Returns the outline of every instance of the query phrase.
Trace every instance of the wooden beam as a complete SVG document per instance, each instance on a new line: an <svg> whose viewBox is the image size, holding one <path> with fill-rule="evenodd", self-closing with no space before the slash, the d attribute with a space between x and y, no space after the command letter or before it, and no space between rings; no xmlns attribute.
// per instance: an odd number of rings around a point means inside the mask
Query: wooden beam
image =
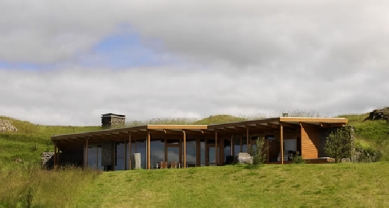
<svg viewBox="0 0 389 208"><path fill-rule="evenodd" d="M336 124L324 123L320 123L320 127L327 128L342 127L346 125L344 124Z"/></svg>
<svg viewBox="0 0 389 208"><path fill-rule="evenodd" d="M169 134L182 136L182 133L178 130L177 132L177 130L163 129L163 131L165 134Z"/></svg>
<svg viewBox="0 0 389 208"><path fill-rule="evenodd" d="M271 131L274 131L274 128L271 127L263 124L257 124L256 126L257 128Z"/></svg>
<svg viewBox="0 0 389 208"><path fill-rule="evenodd" d="M284 122L280 122L280 125L284 125L282 126L290 128L299 129L300 127L301 126L297 124L293 124Z"/></svg>
<svg viewBox="0 0 389 208"><path fill-rule="evenodd" d="M186 155L187 157L186 152L187 154L186 139L186 133L187 132L183 131L183 166L184 166L183 168L185 169L187 165L187 160Z"/></svg>
<svg viewBox="0 0 389 208"><path fill-rule="evenodd" d="M57 142L54 142L54 170L57 166Z"/></svg>
<svg viewBox="0 0 389 208"><path fill-rule="evenodd" d="M279 125L271 123L267 123L267 127L268 126L275 129L279 128Z"/></svg>
<svg viewBox="0 0 389 208"><path fill-rule="evenodd" d="M294 122L301 123L299 122L306 123L334 123L347 124L348 120L349 119L343 118L317 118L309 117L311 118L295 117L283 117L279 119L281 120L279 121L286 122Z"/></svg>
<svg viewBox="0 0 389 208"><path fill-rule="evenodd" d="M303 122L301 122L300 125L303 125L307 127L315 128L319 128L320 126L320 124L315 125L317 124L315 124Z"/></svg>

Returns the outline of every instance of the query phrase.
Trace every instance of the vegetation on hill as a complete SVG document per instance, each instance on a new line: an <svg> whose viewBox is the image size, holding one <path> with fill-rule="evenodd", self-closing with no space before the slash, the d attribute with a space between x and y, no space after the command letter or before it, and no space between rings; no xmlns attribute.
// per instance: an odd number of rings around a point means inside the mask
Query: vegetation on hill
<svg viewBox="0 0 389 208"><path fill-rule="evenodd" d="M367 112L366 114L354 115L341 115L338 117L343 117L349 119L349 125L354 126L355 140L354 139L356 148L360 148L370 152L378 151L381 155L381 160L389 161L389 122L384 120L365 120L369 115Z"/></svg>
<svg viewBox="0 0 389 208"><path fill-rule="evenodd" d="M232 122L235 122L247 120L246 118L232 116L230 115L214 115L216 116L211 116L197 121L192 124L202 125L215 124L216 124Z"/></svg>
<svg viewBox="0 0 389 208"><path fill-rule="evenodd" d="M45 151L53 151L53 146L50 139L53 134L63 134L97 130L101 129L101 127L94 126L90 127L59 126L51 126L37 125L26 121L22 121L8 117L0 116L0 119L11 121L9 122L19 130L16 132L10 132L0 133L0 169L9 168L13 168L16 166L22 166L31 163L39 166L41 161L41 153Z"/></svg>
<svg viewBox="0 0 389 208"><path fill-rule="evenodd" d="M379 163L316 164L276 165L265 165L258 169L237 165L233 166L205 167L182 169L171 169L107 172L99 176L78 198L78 207L389 207L389 163Z"/></svg>
<svg viewBox="0 0 389 208"><path fill-rule="evenodd" d="M308 207L314 206L335 207L389 207L389 162L367 163L330 164L322 165L307 164L301 165L265 165L258 169L253 169L243 166L208 167L169 170L106 172L102 174L92 171L81 171L77 169L54 171L40 170L40 156L43 151L52 151L53 147L50 140L50 135L100 130L100 126L84 127L62 126L48 126L38 125L6 117L0 117L0 119L8 120L19 130L15 132L0 133L0 183L2 187L0 191L0 207L28 207L28 203L34 207L102 207L107 206L120 207L124 206L147 207L159 206L166 207L208 207L212 206L241 207L254 207L263 206L270 207L295 206ZM364 121L368 114L360 115L343 115L338 117L348 117L350 125L354 126L356 146L365 149L382 153L381 160L389 161L389 123L381 120ZM248 120L244 118L223 115L209 117L198 121L191 119L154 119L150 121L134 123L132 125L155 124L213 124Z"/></svg>

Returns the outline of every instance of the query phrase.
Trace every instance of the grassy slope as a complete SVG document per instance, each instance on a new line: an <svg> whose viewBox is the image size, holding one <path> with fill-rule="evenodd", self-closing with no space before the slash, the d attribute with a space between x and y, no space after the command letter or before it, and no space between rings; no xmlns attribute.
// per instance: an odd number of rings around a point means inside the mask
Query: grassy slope
<svg viewBox="0 0 389 208"><path fill-rule="evenodd" d="M16 206L26 200L26 190L32 186L34 197L33 204L40 206L75 207L78 203L81 207L100 204L118 207L132 205L141 207L148 206L174 206L179 207L192 206L225 206L229 207L244 206L248 207L267 206L315 206L319 205L328 206L377 206L384 207L388 206L388 176L389 164L385 162L370 164L289 165L282 166L268 165L258 169L249 169L239 166L209 167L181 170L131 171L102 173L94 180L96 174L83 174L76 170L72 170L59 173L36 170L30 171L35 165L40 163L40 155L42 151L52 150L50 135L97 130L101 127L42 126L9 118L0 117L9 121L20 130L16 133L0 133L0 183L8 186L2 186L0 197L0 207ZM388 123L381 121L363 121L367 114L341 116L348 118L351 125L355 126L358 134L356 140L357 145L378 149L386 153L384 160L388 160L389 145L387 133ZM196 122L195 124L219 123L246 120L246 119L228 116L213 116ZM178 124L179 120L170 121L163 118L157 122ZM15 163L15 157L20 157L25 162Z"/></svg>
<svg viewBox="0 0 389 208"><path fill-rule="evenodd" d="M78 199L78 206L83 207L286 207L365 207L389 207L389 162L358 164L335 164L317 165L313 164L295 165L266 165L258 169L251 169L246 166L205 167L184 169L144 170L137 171L105 172L90 185Z"/></svg>
<svg viewBox="0 0 389 208"><path fill-rule="evenodd" d="M97 130L101 127L84 127L62 126L50 126L36 125L26 121L22 121L6 117L0 116L0 119L9 120L18 130L18 132L0 133L0 169L5 168L13 168L12 166L22 165L26 163L40 163L40 156L43 151L53 151L53 146L50 139L51 135L58 134L74 133L79 132ZM24 162L20 164L16 164L15 161L19 156L22 160Z"/></svg>
<svg viewBox="0 0 389 208"><path fill-rule="evenodd" d="M355 127L356 146L363 147L364 149L368 149L379 150L382 154L382 160L389 161L389 122L383 121L384 120L375 121L363 120L368 116L367 112L366 114L354 115L342 115L338 117L343 117L348 118L349 124Z"/></svg>

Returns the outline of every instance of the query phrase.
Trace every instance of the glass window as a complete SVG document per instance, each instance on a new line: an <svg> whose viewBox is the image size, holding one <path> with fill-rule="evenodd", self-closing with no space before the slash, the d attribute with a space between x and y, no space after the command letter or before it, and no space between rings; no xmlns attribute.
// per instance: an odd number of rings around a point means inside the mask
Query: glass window
<svg viewBox="0 0 389 208"><path fill-rule="evenodd" d="M125 144L123 143L115 143L115 150L116 154L115 159L115 170L124 170L125 154L125 152L124 147L125 149Z"/></svg>
<svg viewBox="0 0 389 208"><path fill-rule="evenodd" d="M194 164L195 166L196 162L196 141L194 140L189 140L191 141L187 141L187 164Z"/></svg>
<svg viewBox="0 0 389 208"><path fill-rule="evenodd" d="M151 152L150 158L151 168L156 168L157 164L158 164L159 167L160 162L164 161L165 154L164 153L164 140L153 140L152 139L150 148L151 150L150 154Z"/></svg>

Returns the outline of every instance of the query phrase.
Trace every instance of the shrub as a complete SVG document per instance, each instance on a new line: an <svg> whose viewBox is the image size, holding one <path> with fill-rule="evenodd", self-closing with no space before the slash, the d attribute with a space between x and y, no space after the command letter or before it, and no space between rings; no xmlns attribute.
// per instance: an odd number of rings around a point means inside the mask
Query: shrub
<svg viewBox="0 0 389 208"><path fill-rule="evenodd" d="M330 157L335 158L336 163L340 162L342 158L351 158L354 147L353 137L352 132L353 131L351 126L346 126L344 127L338 128L334 131L330 133L326 140L325 147L324 146L325 151Z"/></svg>
<svg viewBox="0 0 389 208"><path fill-rule="evenodd" d="M294 155L292 160L293 162L293 163L297 164L301 164L305 163L305 161L300 154L298 150L295 155Z"/></svg>
<svg viewBox="0 0 389 208"><path fill-rule="evenodd" d="M251 155L252 155L253 159L253 166L258 166L265 163L266 159L266 152L268 147L265 147L265 143L264 139L262 139L258 137L256 141L256 145L255 146L251 146L249 147Z"/></svg>

